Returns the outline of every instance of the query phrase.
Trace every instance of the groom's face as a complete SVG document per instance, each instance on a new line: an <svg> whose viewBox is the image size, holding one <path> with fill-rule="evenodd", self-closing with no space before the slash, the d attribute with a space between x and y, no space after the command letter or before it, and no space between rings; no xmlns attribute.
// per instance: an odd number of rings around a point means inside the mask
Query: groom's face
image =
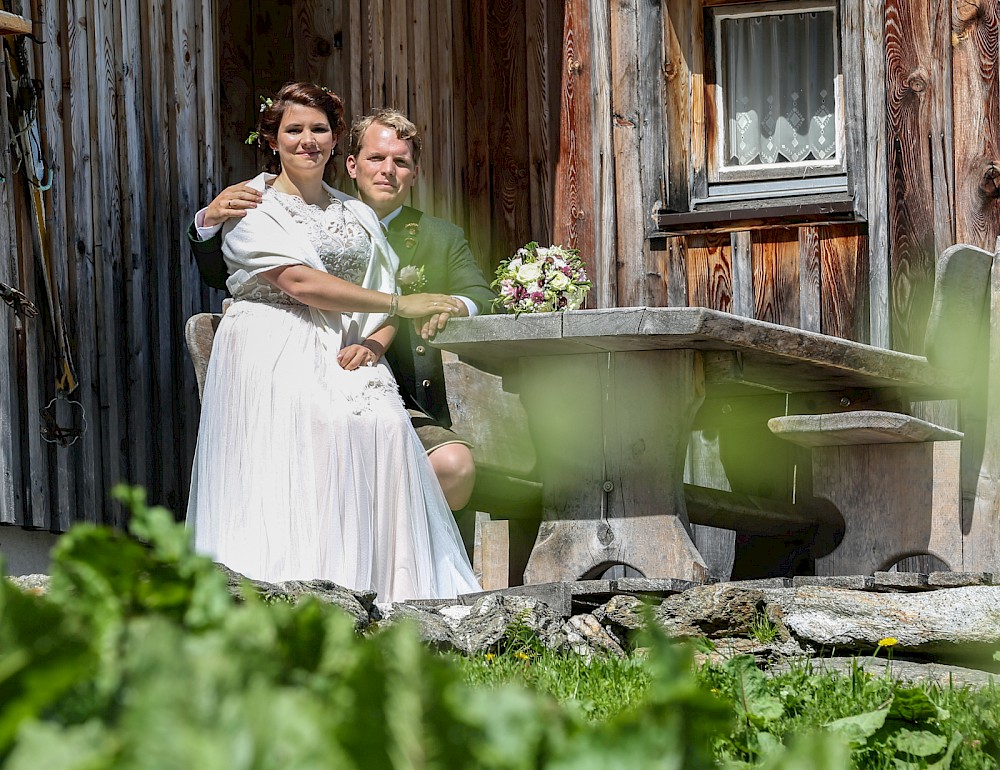
<svg viewBox="0 0 1000 770"><path fill-rule="evenodd" d="M416 180L419 168L414 162L411 143L398 137L394 129L374 122L366 131L361 141L358 153L347 157L346 166L348 173L356 182L360 198L373 209L381 219L405 203L409 192Z"/></svg>

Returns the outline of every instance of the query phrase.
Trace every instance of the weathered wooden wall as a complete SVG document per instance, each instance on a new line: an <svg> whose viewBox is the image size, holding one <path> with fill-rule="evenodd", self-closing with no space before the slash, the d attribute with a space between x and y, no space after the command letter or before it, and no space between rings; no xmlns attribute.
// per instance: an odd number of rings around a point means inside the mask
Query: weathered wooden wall
<svg viewBox="0 0 1000 770"><path fill-rule="evenodd" d="M27 319L0 302L0 522L61 531L77 520L122 522L122 512L108 500L109 487L121 480L144 484L152 498L183 514L197 429L197 391L182 337L183 322L194 312L218 308L223 295L202 287L184 232L195 212L226 185L256 174L259 160L243 141L256 120L260 98L293 78L324 82L345 98L349 119L388 104L409 112L424 134L422 175L412 203L464 226L486 271L526 241L552 239L563 6L543 0L294 0L213 0L23 0L11 9L35 20L40 44L28 43L32 74L42 85L39 122L54 176L52 188L42 194L54 277L80 387L53 406L62 427L87 427L72 447L45 442L40 410L56 396L55 329L47 316L39 247L34 242L29 190L5 152L0 158L0 243L0 282L23 289L43 313ZM344 174L335 181L349 190Z"/></svg>
<svg viewBox="0 0 1000 770"><path fill-rule="evenodd" d="M222 105L222 181L239 181L257 172L260 161L253 149L241 143L255 120L260 96L271 94L288 80L309 79L326 85L344 99L349 122L378 107L393 106L406 112L420 128L424 143L420 175L411 204L464 226L477 256L489 272L517 246L531 240L551 240L555 189L554 170L558 149L558 107L563 16L561 4L538 0L299 0L292 2L220 0L219 76ZM330 181L350 191L341 156Z"/></svg>
<svg viewBox="0 0 1000 770"><path fill-rule="evenodd" d="M4 264L0 281L20 288L42 312L28 319L0 303L0 471L0 522L61 531L79 520L121 523L121 511L108 500L109 487L122 480L147 485L151 498L182 509L196 434L197 398L193 374L182 344L183 321L208 302L185 242L185 225L215 185L218 145L213 16L205 4L191 0L129 2L85 0L33 2L8 8L32 19L39 43L27 43L32 76L40 82L39 123L46 156L53 170L52 186L41 195L46 233L43 250L31 216L31 192L22 175L11 172L11 156L2 154L0 201ZM47 252L79 385L53 408L59 426L86 430L70 447L44 441L41 409L57 396L55 335L42 279L42 255Z"/></svg>

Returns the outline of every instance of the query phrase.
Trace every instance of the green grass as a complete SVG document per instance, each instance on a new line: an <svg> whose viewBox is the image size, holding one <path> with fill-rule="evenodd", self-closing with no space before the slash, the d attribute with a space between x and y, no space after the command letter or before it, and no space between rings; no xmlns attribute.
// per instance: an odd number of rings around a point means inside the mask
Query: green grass
<svg viewBox="0 0 1000 770"><path fill-rule="evenodd" d="M903 683L855 668L848 674L814 671L807 662L772 677L759 672L750 656L741 656L726 663L695 666L690 674L701 692L719 703L732 715L731 728L715 741L714 752L720 768L765 768L781 754L787 763L789 745L803 751L802 768L853 768L899 770L933 769L984 770L1000 767L1000 689L993 686L977 689ZM514 683L582 709L594 723L628 719L630 714L641 714L648 704L653 675L641 654L624 659L597 656L588 662L574 654L547 650L529 636L515 631L504 651L457 660L468 685L493 689ZM808 764L823 761L814 749L821 736L832 734L850 746L849 759L837 760L834 748L825 759L830 764Z"/></svg>

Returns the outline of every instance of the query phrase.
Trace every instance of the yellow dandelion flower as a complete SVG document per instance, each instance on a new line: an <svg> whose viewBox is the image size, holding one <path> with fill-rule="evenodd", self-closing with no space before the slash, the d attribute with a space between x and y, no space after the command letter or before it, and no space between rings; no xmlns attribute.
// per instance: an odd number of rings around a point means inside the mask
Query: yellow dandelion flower
<svg viewBox="0 0 1000 770"><path fill-rule="evenodd" d="M523 652L522 651L518 651L514 653L514 657L524 660L529 660L529 656Z"/></svg>
<svg viewBox="0 0 1000 770"><path fill-rule="evenodd" d="M493 653L486 653L485 658L487 662L490 662L494 660L495 656Z"/></svg>
<svg viewBox="0 0 1000 770"><path fill-rule="evenodd" d="M890 647L894 646L898 644L898 639L891 637L888 637L878 640L877 644L879 648L886 647Z"/></svg>

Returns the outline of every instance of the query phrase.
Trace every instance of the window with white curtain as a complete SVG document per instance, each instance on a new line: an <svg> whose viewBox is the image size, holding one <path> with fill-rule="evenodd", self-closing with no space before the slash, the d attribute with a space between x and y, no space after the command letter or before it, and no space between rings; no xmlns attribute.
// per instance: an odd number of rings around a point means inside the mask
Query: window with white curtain
<svg viewBox="0 0 1000 770"><path fill-rule="evenodd" d="M740 188L761 180L787 180L774 189L788 194L808 188L845 184L843 107L841 103L841 74L837 40L837 6L828 2L787 3L783 2L715 6L712 11L715 52L715 112L714 139L715 157L711 159L710 182L737 183ZM760 193L759 185L750 185L749 190Z"/></svg>

